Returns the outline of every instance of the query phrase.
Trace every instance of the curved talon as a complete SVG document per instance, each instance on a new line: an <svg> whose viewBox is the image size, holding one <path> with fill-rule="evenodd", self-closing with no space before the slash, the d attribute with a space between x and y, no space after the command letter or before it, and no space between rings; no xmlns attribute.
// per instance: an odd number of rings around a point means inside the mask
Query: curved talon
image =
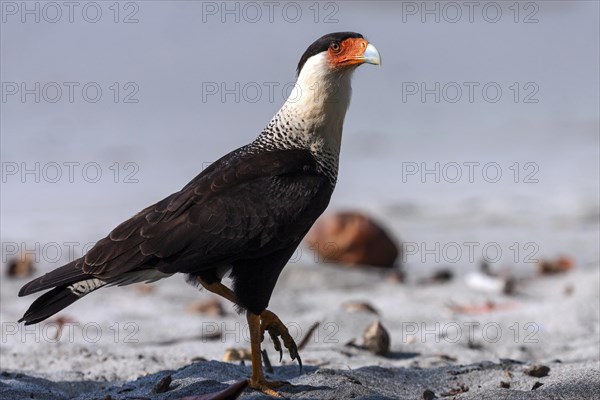
<svg viewBox="0 0 600 400"><path fill-rule="evenodd" d="M299 364L300 373L301 371L302 373L303 366L302 361L300 357L299 353L296 353L296 357Z"/></svg>
<svg viewBox="0 0 600 400"><path fill-rule="evenodd" d="M281 362L282 361L283 353L280 340L277 336L277 332L276 332L271 329L268 329L269 333L272 341L273 341L275 350L279 352L280 356L280 358L279 362Z"/></svg>
<svg viewBox="0 0 600 400"><path fill-rule="evenodd" d="M275 350L280 352L280 363L282 360L283 353L280 338L283 340L284 345L289 352L291 359L294 360L298 359L301 371L302 369L302 362L298 352L297 346L294 340L289 333L288 329L276 315L269 310L265 310L260 314L261 326L261 336L264 336L265 329L268 332L274 344Z"/></svg>
<svg viewBox="0 0 600 400"><path fill-rule="evenodd" d="M297 346L295 343L296 342L292 342L290 347L289 348L290 355L292 359L293 360L297 359L298 363L299 363L300 371L302 371L302 361L298 351Z"/></svg>

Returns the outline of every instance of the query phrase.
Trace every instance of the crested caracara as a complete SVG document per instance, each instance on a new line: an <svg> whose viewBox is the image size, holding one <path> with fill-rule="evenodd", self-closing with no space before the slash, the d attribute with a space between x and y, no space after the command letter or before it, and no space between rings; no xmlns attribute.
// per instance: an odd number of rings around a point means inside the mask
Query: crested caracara
<svg viewBox="0 0 600 400"><path fill-rule="evenodd" d="M42 321L90 293L105 286L155 281L179 273L186 274L188 280L224 297L246 311L251 337L252 363L251 386L273 396L278 383L266 381L262 371L260 346L265 331L269 333L277 349L281 354L281 338L291 357L301 362L296 346L286 327L276 315L267 309L272 292L281 271L315 221L327 207L336 183L343 124L351 95L351 75L362 63L381 64L378 50L358 33L340 32L323 36L310 45L301 57L297 67L297 82L289 98L254 141L220 158L179 191L146 208L114 229L85 255L26 284L19 292L19 297L51 289L34 301L21 319L27 325ZM231 289L220 282L227 273L234 283Z"/></svg>

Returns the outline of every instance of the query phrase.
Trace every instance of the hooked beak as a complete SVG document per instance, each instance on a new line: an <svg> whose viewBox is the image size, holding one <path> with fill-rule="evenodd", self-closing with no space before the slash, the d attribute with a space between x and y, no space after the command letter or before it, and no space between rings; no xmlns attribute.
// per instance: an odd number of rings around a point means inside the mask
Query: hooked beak
<svg viewBox="0 0 600 400"><path fill-rule="evenodd" d="M369 43L366 48L361 58L361 60L365 63L367 63L375 65L381 65L381 58L379 53L375 46Z"/></svg>

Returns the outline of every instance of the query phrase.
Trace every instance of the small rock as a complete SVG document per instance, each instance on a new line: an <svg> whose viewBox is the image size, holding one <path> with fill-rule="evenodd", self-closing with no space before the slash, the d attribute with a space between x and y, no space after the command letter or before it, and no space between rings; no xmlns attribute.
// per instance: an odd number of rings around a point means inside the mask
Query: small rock
<svg viewBox="0 0 600 400"><path fill-rule="evenodd" d="M228 362L233 362L247 360L251 360L251 353L250 349L244 348L228 348L225 352L223 359L223 361Z"/></svg>
<svg viewBox="0 0 600 400"><path fill-rule="evenodd" d="M218 300L214 299L205 299L196 301L188 305L187 312L195 314L205 315L210 316L215 316L222 317L226 315L226 313L222 305Z"/></svg>
<svg viewBox="0 0 600 400"><path fill-rule="evenodd" d="M164 393L168 391L170 386L172 382L172 378L171 375L165 375L153 388L153 393Z"/></svg>
<svg viewBox="0 0 600 400"><path fill-rule="evenodd" d="M469 391L469 386L463 383L459 383L457 387L449 389L447 392L441 394L443 398L444 397L454 396L459 394L461 393L465 393Z"/></svg>
<svg viewBox="0 0 600 400"><path fill-rule="evenodd" d="M428 389L426 389L423 393L421 397L422 400L432 400L437 398L437 397L434 392Z"/></svg>
<svg viewBox="0 0 600 400"><path fill-rule="evenodd" d="M405 272L399 269L394 269L390 270L386 278L387 281L394 283L404 283L406 280L406 276Z"/></svg>
<svg viewBox="0 0 600 400"><path fill-rule="evenodd" d="M506 389L510 388L510 382L501 381L499 385L499 387L504 388L508 388Z"/></svg>
<svg viewBox="0 0 600 400"><path fill-rule="evenodd" d="M317 254L322 262L336 262L347 266L366 265L391 268L395 263L399 255L399 249L394 239L374 220L359 212L343 212L320 218L308 234L306 240Z"/></svg>
<svg viewBox="0 0 600 400"><path fill-rule="evenodd" d="M516 292L517 283L517 279L513 277L507 277L505 280L505 284L502 290L503 294L508 295L514 295Z"/></svg>
<svg viewBox="0 0 600 400"><path fill-rule="evenodd" d="M345 312L362 312L369 313L377 315L379 315L378 311L370 304L366 302L348 302L350 303L346 303L342 306Z"/></svg>
<svg viewBox="0 0 600 400"><path fill-rule="evenodd" d="M32 276L36 270L32 258L26 254L20 255L22 256L11 258L7 263L7 270L6 275L11 278L24 278Z"/></svg>
<svg viewBox="0 0 600 400"><path fill-rule="evenodd" d="M363 334L363 347L377 355L385 356L389 353L390 347L390 337L388 332L383 326L379 320L377 320L366 328Z"/></svg>
<svg viewBox="0 0 600 400"><path fill-rule="evenodd" d="M530 367L529 367L524 370L524 373L530 376L537 377L539 378L547 376L550 370L550 368L546 366L542 365L534 365Z"/></svg>
<svg viewBox="0 0 600 400"><path fill-rule="evenodd" d="M561 256L553 260L543 260L539 262L538 267L538 273L541 275L550 275L562 273L566 272L570 270L574 267L574 261L569 257L565 256Z"/></svg>
<svg viewBox="0 0 600 400"><path fill-rule="evenodd" d="M563 292L565 296L570 296L574 293L575 287L572 283L568 283L570 284L565 285Z"/></svg>
<svg viewBox="0 0 600 400"><path fill-rule="evenodd" d="M454 274L452 270L448 268L444 268L435 271L430 277L424 278L419 281L419 284L424 285L428 285L446 283L452 280L454 276Z"/></svg>
<svg viewBox="0 0 600 400"><path fill-rule="evenodd" d="M441 360L452 362L456 362L457 360L457 358L446 354L441 354L437 355L439 356Z"/></svg>
<svg viewBox="0 0 600 400"><path fill-rule="evenodd" d="M534 385L533 385L531 390L535 390L542 386L544 384L540 382L535 382Z"/></svg>
<svg viewBox="0 0 600 400"><path fill-rule="evenodd" d="M484 346L480 343L474 341L469 338L467 345L468 348L474 350L483 350Z"/></svg>

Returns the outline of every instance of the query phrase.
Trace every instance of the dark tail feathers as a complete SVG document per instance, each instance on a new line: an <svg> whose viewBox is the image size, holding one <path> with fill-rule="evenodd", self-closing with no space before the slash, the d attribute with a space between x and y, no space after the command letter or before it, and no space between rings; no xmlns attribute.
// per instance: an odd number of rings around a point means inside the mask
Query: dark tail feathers
<svg viewBox="0 0 600 400"><path fill-rule="evenodd" d="M55 288L44 294L34 301L24 315L18 322L25 322L25 325L31 325L42 321L55 314L82 297L74 294L68 287L64 286Z"/></svg>
<svg viewBox="0 0 600 400"><path fill-rule="evenodd" d="M21 288L18 295L20 297L44 290L60 286L72 284L82 280L95 278L93 276L83 273L76 265L80 260L78 259L43 275L29 282Z"/></svg>
<svg viewBox="0 0 600 400"><path fill-rule="evenodd" d="M25 322L25 325L35 324L44 320L60 311L91 292L107 284L91 275L83 273L80 269L76 267L77 260L76 260L29 282L20 289L19 296L25 296L40 291L52 288L53 289L44 294L34 301L19 322Z"/></svg>

